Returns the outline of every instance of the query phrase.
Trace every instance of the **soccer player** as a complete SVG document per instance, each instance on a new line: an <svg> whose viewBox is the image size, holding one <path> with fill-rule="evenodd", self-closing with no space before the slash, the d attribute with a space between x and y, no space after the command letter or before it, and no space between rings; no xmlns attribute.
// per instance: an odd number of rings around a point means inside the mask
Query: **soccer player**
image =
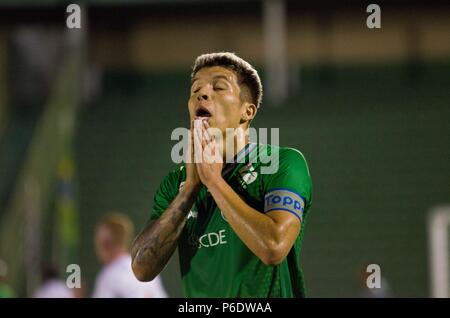
<svg viewBox="0 0 450 318"><path fill-rule="evenodd" d="M132 249L132 268L137 278L142 281L150 281L160 273L178 245L183 288L186 297L305 297L304 279L300 266L300 250L306 220L311 204L312 188L310 174L304 157L297 149L250 143L249 138L249 127L261 103L262 87L257 71L248 63L232 53L213 53L199 56L195 62L191 76L191 89L188 106L191 121L190 160L167 175L156 192L150 221L134 241ZM264 155L279 157L279 167L272 173L262 173ZM204 155L206 149L211 149L212 157L222 153L224 163L212 160L192 161L195 157ZM222 134L222 140L209 132L211 127L219 129ZM226 134L227 128L240 129L244 134ZM226 162L228 148L232 151L233 162Z"/></svg>

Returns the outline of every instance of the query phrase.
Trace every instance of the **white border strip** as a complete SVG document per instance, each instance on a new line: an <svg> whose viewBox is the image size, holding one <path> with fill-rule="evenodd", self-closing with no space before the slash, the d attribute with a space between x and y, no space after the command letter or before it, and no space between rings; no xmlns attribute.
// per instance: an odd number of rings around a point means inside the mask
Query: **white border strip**
<svg viewBox="0 0 450 318"><path fill-rule="evenodd" d="M450 206L440 206L432 209L428 215L428 233L429 255L429 264L431 288L431 297L436 298L449 298L449 268L448 264L449 260L448 233L448 227L450 223Z"/></svg>

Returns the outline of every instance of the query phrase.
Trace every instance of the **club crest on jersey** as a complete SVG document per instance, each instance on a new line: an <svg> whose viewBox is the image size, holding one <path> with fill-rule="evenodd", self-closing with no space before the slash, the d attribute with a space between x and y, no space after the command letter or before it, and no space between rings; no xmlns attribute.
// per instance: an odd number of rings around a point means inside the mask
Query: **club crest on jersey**
<svg viewBox="0 0 450 318"><path fill-rule="evenodd" d="M250 163L246 165L239 170L239 174L241 179L241 186L243 186L243 188L246 188L248 184L250 184L254 182L257 179L258 175L257 171L255 171L255 169L251 163Z"/></svg>
<svg viewBox="0 0 450 318"><path fill-rule="evenodd" d="M197 218L198 213L197 211L193 211L191 210L188 215L187 218L188 219L193 218Z"/></svg>

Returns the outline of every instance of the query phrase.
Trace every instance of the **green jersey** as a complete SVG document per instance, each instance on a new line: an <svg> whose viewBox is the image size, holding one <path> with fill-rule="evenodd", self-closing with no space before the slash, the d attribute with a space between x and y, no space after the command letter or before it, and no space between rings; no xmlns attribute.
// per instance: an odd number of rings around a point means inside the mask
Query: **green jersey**
<svg viewBox="0 0 450 318"><path fill-rule="evenodd" d="M306 221L311 204L312 192L311 178L306 161L302 154L295 149L250 143L235 157L235 162L226 164L222 174L225 180L247 204L262 213L279 210L294 214L301 221L301 230L287 257L277 266L266 265L242 242L217 206L206 188L202 187L194 204L187 217L186 223L178 242L180 267L185 295L191 297L305 297L304 279L300 266L300 249ZM186 168L181 166L166 176L156 193L151 219L157 219L167 208L183 185L186 177ZM267 173L269 158L278 158L278 169L273 169L271 173Z"/></svg>

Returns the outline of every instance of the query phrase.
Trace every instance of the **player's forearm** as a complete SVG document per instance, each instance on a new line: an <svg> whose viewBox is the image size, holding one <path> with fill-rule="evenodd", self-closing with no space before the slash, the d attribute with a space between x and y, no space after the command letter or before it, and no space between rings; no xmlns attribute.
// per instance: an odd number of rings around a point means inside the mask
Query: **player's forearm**
<svg viewBox="0 0 450 318"><path fill-rule="evenodd" d="M132 266L135 276L142 281L151 281L162 271L176 248L178 239L186 222L186 217L192 206L199 191L199 187L185 185L170 205L156 221L146 227L139 235L134 242L131 250L132 258Z"/></svg>
<svg viewBox="0 0 450 318"><path fill-rule="evenodd" d="M257 211L244 202L234 190L222 179L219 179L207 186L219 208L224 214L231 227L248 248L265 263L271 265L276 265L280 259L284 258L285 255L279 255L283 249L282 245L284 240L284 229L277 224L274 219Z"/></svg>

